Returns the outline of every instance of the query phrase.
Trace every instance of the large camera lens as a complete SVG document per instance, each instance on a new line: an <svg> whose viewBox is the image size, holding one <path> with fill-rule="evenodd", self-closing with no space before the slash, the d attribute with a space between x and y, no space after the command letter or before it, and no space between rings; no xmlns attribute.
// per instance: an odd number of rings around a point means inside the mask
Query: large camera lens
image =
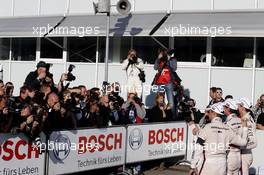
<svg viewBox="0 0 264 175"><path fill-rule="evenodd" d="M69 72L67 75L67 81L74 81L76 78L73 74Z"/></svg>

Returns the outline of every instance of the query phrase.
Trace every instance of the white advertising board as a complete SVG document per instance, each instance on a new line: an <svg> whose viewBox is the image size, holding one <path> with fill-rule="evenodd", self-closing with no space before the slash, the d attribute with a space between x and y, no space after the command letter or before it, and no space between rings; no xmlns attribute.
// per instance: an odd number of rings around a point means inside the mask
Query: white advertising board
<svg viewBox="0 0 264 175"><path fill-rule="evenodd" d="M72 131L61 131L53 132L50 137L49 144L49 175L61 174L65 174L74 172L78 172L96 169L116 166L125 164L125 156L126 134L126 129L123 127L111 127L113 128L92 129L88 129Z"/></svg>
<svg viewBox="0 0 264 175"><path fill-rule="evenodd" d="M127 131L128 135L127 142L127 149L126 162L129 163L157 159L185 155L186 151L187 127L185 122L175 122L173 123L158 123L150 125L134 125L128 126Z"/></svg>
<svg viewBox="0 0 264 175"><path fill-rule="evenodd" d="M23 133L17 135L7 134L0 134L0 175L44 175L45 168L45 153L40 154L40 152L37 147L34 147L33 145ZM44 144L45 142L45 138L44 134L41 134L41 139Z"/></svg>

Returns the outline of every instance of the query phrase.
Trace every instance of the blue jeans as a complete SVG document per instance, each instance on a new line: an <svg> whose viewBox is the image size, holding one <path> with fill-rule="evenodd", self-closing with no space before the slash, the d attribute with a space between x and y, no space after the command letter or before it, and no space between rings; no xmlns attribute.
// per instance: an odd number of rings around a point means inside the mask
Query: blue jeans
<svg viewBox="0 0 264 175"><path fill-rule="evenodd" d="M172 115L173 113L172 119L175 120L176 118L176 109L174 99L174 93L173 84L171 83L164 85L159 85L158 88L158 92L164 92L165 89L166 96L169 104L171 105L172 109Z"/></svg>

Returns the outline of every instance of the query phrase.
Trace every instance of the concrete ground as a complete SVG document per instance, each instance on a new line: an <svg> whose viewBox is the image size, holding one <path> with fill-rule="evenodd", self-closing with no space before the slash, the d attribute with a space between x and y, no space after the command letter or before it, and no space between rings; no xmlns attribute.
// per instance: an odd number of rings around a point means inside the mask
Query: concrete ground
<svg viewBox="0 0 264 175"><path fill-rule="evenodd" d="M189 167L185 166L171 166L171 167L163 169L158 169L154 170L156 169L149 170L144 172L144 175L188 175L189 169Z"/></svg>

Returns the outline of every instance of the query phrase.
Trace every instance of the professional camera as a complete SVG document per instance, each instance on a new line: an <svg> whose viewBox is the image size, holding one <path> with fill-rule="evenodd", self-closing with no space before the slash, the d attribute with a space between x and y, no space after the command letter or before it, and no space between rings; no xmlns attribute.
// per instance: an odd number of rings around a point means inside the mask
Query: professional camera
<svg viewBox="0 0 264 175"><path fill-rule="evenodd" d="M136 64L138 59L138 58L135 54L131 54L128 56L132 59L129 59L129 63L132 64Z"/></svg>
<svg viewBox="0 0 264 175"><path fill-rule="evenodd" d="M184 113L186 113L190 112L190 107L191 107L187 102L181 101L179 104L179 110Z"/></svg>
<svg viewBox="0 0 264 175"><path fill-rule="evenodd" d="M178 116L179 114L179 119L188 121L191 120L191 111L190 107L191 108L189 104L187 102L181 101L178 105L179 112Z"/></svg>
<svg viewBox="0 0 264 175"><path fill-rule="evenodd" d="M145 72L140 70L140 73L138 75L140 80L144 83L146 81L145 78Z"/></svg>
<svg viewBox="0 0 264 175"><path fill-rule="evenodd" d="M120 103L118 100L118 99L115 95L111 94L107 97L109 97L109 100L114 110L119 111L120 111L121 108Z"/></svg>
<svg viewBox="0 0 264 175"><path fill-rule="evenodd" d="M132 55L132 59L134 63L135 62L136 63L138 58L137 57L136 55Z"/></svg>
<svg viewBox="0 0 264 175"><path fill-rule="evenodd" d="M68 68L67 79L67 81L73 81L77 78L72 74L72 72L75 67L74 65L70 64Z"/></svg>
<svg viewBox="0 0 264 175"><path fill-rule="evenodd" d="M19 115L21 114L22 109L9 108L9 113L11 113Z"/></svg>
<svg viewBox="0 0 264 175"><path fill-rule="evenodd" d="M142 102L140 98L136 96L134 96L133 99L135 102L136 103L141 106L142 104ZM133 105L131 102L130 105Z"/></svg>
<svg viewBox="0 0 264 175"><path fill-rule="evenodd" d="M24 106L24 103L22 103L15 99L17 98L14 97L12 97L8 99L7 104L9 113L17 115L20 115L22 110Z"/></svg>
<svg viewBox="0 0 264 175"><path fill-rule="evenodd" d="M94 100L99 101L100 91L100 89L98 88L93 88L88 91L88 95L90 100Z"/></svg>

